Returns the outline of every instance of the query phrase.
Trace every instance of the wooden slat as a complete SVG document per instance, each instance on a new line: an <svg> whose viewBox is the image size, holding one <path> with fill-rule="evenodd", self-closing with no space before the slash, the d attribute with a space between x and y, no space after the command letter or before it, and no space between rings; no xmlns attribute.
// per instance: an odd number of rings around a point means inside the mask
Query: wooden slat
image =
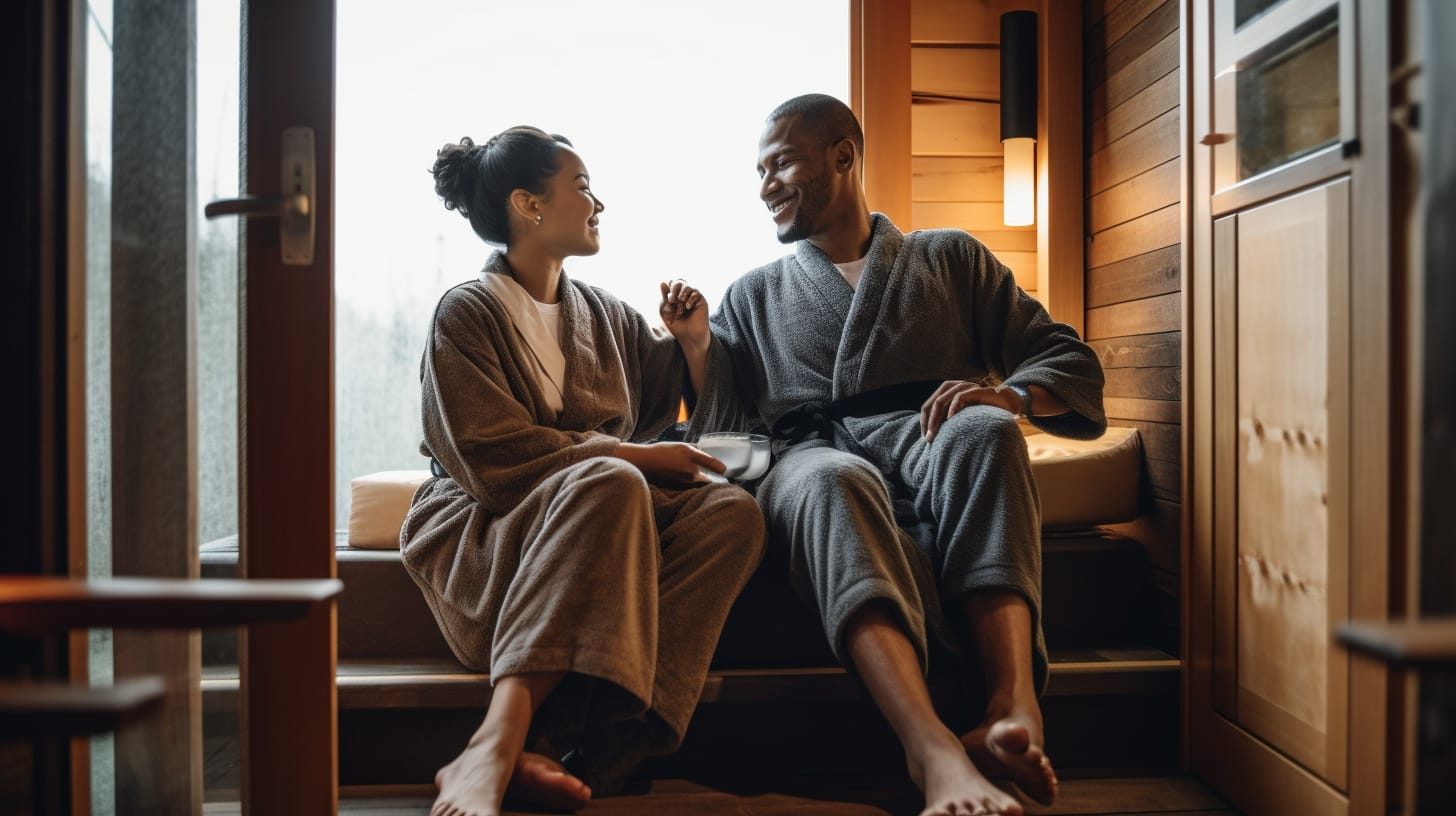
<svg viewBox="0 0 1456 816"><path fill-rule="evenodd" d="M987 157L1001 156L999 105L990 103L960 102L918 102L911 106L911 130L910 151L918 155L982 156Z"/></svg>
<svg viewBox="0 0 1456 816"><path fill-rule="evenodd" d="M1104 19L1108 13L1122 4L1126 0L1085 0L1084 15L1084 27L1089 30Z"/></svg>
<svg viewBox="0 0 1456 816"><path fill-rule="evenodd" d="M999 18L1003 12L1015 10L1038 10L1037 0L938 0L914 0L911 4L911 39L917 43L968 43L995 44L999 42Z"/></svg>
<svg viewBox="0 0 1456 816"><path fill-rule="evenodd" d="M1138 430L1145 457L1150 459L1177 464L1181 459L1181 444L1182 436L1180 424L1127 420L1118 420L1110 424L1120 427L1132 427Z"/></svg>
<svg viewBox="0 0 1456 816"><path fill-rule="evenodd" d="M1108 77L1116 74L1178 28L1179 10L1177 0L1135 0L1135 4L1129 4L1126 9L1143 13L1143 17L1133 20L1131 14L1125 19L1120 15L1108 19L1109 24L1118 22L1117 31L1126 33L1115 39L1109 39L1104 52L1089 56L1087 63L1088 84L1095 85L1103 83ZM1120 24L1129 22L1135 23L1130 28Z"/></svg>
<svg viewBox="0 0 1456 816"><path fill-rule="evenodd" d="M1181 369L1176 367L1161 367L1159 368L1130 368L1110 369L1104 372L1106 379L1103 394L1108 397L1166 400L1176 400L1181 394Z"/></svg>
<svg viewBox="0 0 1456 816"><path fill-rule="evenodd" d="M1167 206L1178 203L1181 189L1181 160L1176 158L1110 188L1093 197L1089 203L1091 231L1095 234Z"/></svg>
<svg viewBox="0 0 1456 816"><path fill-rule="evenodd" d="M1181 246L1174 245L1109 264L1089 269L1087 273L1087 306L1091 308L1179 291L1181 284Z"/></svg>
<svg viewBox="0 0 1456 816"><path fill-rule="evenodd" d="M1088 158L1088 192L1094 195L1114 185L1129 179L1179 156L1179 110L1172 109L1094 154Z"/></svg>
<svg viewBox="0 0 1456 816"><path fill-rule="evenodd" d="M67 684L0 681L0 738L61 738L114 731L124 724L155 709L165 695L166 683L159 675L119 679L110 687L75 686Z"/></svg>
<svg viewBox="0 0 1456 816"><path fill-rule="evenodd" d="M1041 64L1039 84L1038 147L1036 161L1039 184L1036 203L1038 227L1038 286L1044 293L1041 299L1053 317L1082 332L1085 321L1085 206L1084 167L1086 160L1084 143L1085 121L1083 114L1084 95L1082 83L1063 80L1078 74L1082 64L1082 39L1081 8L1079 4L1043 0L1039 38Z"/></svg>
<svg viewBox="0 0 1456 816"><path fill-rule="evenodd" d="M1181 233L1180 208L1174 204L1124 223L1094 235L1088 242L1088 262L1090 267L1096 269L1142 256L1179 244Z"/></svg>
<svg viewBox="0 0 1456 816"><path fill-rule="evenodd" d="M1105 83L1094 85L1090 94L1088 115L1093 119L1105 116L1112 109L1125 103L1139 92L1178 67L1179 42L1177 32L1168 35L1151 49L1134 60L1121 70L1109 76Z"/></svg>
<svg viewBox="0 0 1456 816"><path fill-rule="evenodd" d="M1181 402L1174 400L1150 400L1108 397L1104 401L1104 410L1109 419L1126 420L1142 420L1169 423L1178 423L1181 418Z"/></svg>
<svg viewBox="0 0 1456 816"><path fill-rule="evenodd" d="M1001 202L1003 195L1003 159L999 156L975 158L916 156L912 158L912 199L916 202Z"/></svg>
<svg viewBox="0 0 1456 816"><path fill-rule="evenodd" d="M1100 150L1161 115L1178 107L1179 101L1181 71L1176 68L1113 109L1104 116L1093 121L1089 127L1088 142L1089 155Z"/></svg>
<svg viewBox="0 0 1456 816"><path fill-rule="evenodd" d="M1037 291L1037 254L1033 252L1016 252L1008 251L995 253L996 257L1013 271L1018 285L1030 292Z"/></svg>
<svg viewBox="0 0 1456 816"><path fill-rule="evenodd" d="M1152 487L1152 493L1155 498L1175 502L1181 500L1181 468L1177 463L1173 463L1150 459L1145 462Z"/></svg>
<svg viewBox="0 0 1456 816"><path fill-rule="evenodd" d="M1005 252L1026 252L1033 253L1037 252L1037 236L1035 230L985 230L974 233L974 237L981 241L992 253L999 256Z"/></svg>
<svg viewBox="0 0 1456 816"><path fill-rule="evenodd" d="M1130 258L1180 243L1181 236L1180 207L1174 204L1096 234L1088 242L1088 265L1094 268Z"/></svg>
<svg viewBox="0 0 1456 816"><path fill-rule="evenodd" d="M913 202L911 223L914 229L957 228L976 234L982 231L1021 231L1021 228L1006 227L1003 220L1003 206L999 201L962 203L942 202ZM1035 228L1023 228L1027 232L1035 236Z"/></svg>
<svg viewBox="0 0 1456 816"><path fill-rule="evenodd" d="M1087 343L1098 356L1104 369L1125 368L1176 367L1181 365L1180 356L1181 331L1171 331L1162 333L1115 337L1091 340Z"/></svg>
<svg viewBox="0 0 1456 816"><path fill-rule="evenodd" d="M996 46L981 45L958 47L912 47L911 52L911 88L914 93L942 94L990 100L999 100L999 50Z"/></svg>
<svg viewBox="0 0 1456 816"><path fill-rule="evenodd" d="M1087 311L1087 339L1094 339L1179 330L1181 323L1181 293L1174 293L1092 309Z"/></svg>

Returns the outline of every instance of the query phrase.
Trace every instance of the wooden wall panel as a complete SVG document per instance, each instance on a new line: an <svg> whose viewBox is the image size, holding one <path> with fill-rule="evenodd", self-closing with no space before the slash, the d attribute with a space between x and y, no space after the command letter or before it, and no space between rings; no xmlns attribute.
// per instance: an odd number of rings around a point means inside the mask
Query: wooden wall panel
<svg viewBox="0 0 1456 816"><path fill-rule="evenodd" d="M985 231L1023 231L1022 228L1006 227L1003 222L1003 204L999 200L994 202L913 202L911 219L915 229L958 228L976 234ZM1024 228L1025 232L1035 235L1035 228Z"/></svg>
<svg viewBox="0 0 1456 816"><path fill-rule="evenodd" d="M992 101L999 100L999 49L993 46L972 47L915 47L911 49L911 86L917 94L943 94Z"/></svg>
<svg viewBox="0 0 1456 816"><path fill-rule="evenodd" d="M1088 245L1087 262L1092 267L1102 266L1144 254L1179 242L1181 231L1180 208L1174 204L1132 219L1094 235Z"/></svg>
<svg viewBox="0 0 1456 816"><path fill-rule="evenodd" d="M1083 41L1086 138L1086 337L1102 362L1106 379L1103 403L1111 424L1137 428L1143 443L1145 484L1142 518L1114 529L1143 543L1161 579L1166 619L1156 628L1167 633L1165 648L1178 649L1178 591L1181 553L1183 304L1181 250L1182 228L1180 136L1179 3L1174 0L1085 0Z"/></svg>
<svg viewBox="0 0 1456 816"><path fill-rule="evenodd" d="M1094 119L1103 116L1110 110L1126 102L1139 92L1178 67L1178 36L1176 32L1169 35L1118 72L1108 77L1106 82L1093 87L1089 95L1089 113Z"/></svg>
<svg viewBox="0 0 1456 816"><path fill-rule="evenodd" d="M912 41L917 44L942 43L995 45L999 42L999 18L1003 12L1015 10L1038 10L1038 0L913 0Z"/></svg>
<svg viewBox="0 0 1456 816"><path fill-rule="evenodd" d="M1087 307L1092 308L1179 291L1181 262L1180 247L1175 245L1103 266L1089 269L1087 275Z"/></svg>
<svg viewBox="0 0 1456 816"><path fill-rule="evenodd" d="M1138 128L1089 157L1089 192L1094 194L1149 170L1179 156L1179 112L1175 108Z"/></svg>
<svg viewBox="0 0 1456 816"><path fill-rule="evenodd" d="M1001 202L1003 194L1003 160L999 154L995 157L968 158L916 156L912 157L912 200L920 202Z"/></svg>
<svg viewBox="0 0 1456 816"><path fill-rule="evenodd" d="M1094 153L1161 115L1178 107L1181 72L1175 69L1092 123L1088 134L1089 150Z"/></svg>
<svg viewBox="0 0 1456 816"><path fill-rule="evenodd" d="M999 125L999 104L967 102L917 102L911 107L911 152L916 155L1000 157L1002 153Z"/></svg>

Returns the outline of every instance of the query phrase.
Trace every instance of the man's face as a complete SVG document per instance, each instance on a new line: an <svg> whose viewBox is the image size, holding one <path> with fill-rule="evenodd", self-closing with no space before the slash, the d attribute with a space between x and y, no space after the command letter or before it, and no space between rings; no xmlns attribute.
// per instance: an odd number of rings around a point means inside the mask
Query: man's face
<svg viewBox="0 0 1456 816"><path fill-rule="evenodd" d="M768 124L760 140L757 169L761 180L760 196L767 206L777 227L777 237L783 243L791 243L811 237L825 229L824 216L832 200L832 167L829 160L830 150L816 134L802 124L796 115Z"/></svg>

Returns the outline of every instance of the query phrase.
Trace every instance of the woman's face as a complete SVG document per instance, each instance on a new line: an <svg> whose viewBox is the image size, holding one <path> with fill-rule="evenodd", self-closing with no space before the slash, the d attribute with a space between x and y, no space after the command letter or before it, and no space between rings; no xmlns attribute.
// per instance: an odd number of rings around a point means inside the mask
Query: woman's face
<svg viewBox="0 0 1456 816"><path fill-rule="evenodd" d="M548 184L547 195L543 198L540 212L541 224L531 226L547 244L560 252L562 256L589 256L599 252L598 217L605 207L590 189L590 177L580 156L572 149L562 146L559 151L560 169Z"/></svg>

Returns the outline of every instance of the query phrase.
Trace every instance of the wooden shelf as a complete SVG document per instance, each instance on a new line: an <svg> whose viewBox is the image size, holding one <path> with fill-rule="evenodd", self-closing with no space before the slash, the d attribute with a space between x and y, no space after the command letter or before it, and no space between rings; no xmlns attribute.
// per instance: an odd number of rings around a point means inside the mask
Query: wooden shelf
<svg viewBox="0 0 1456 816"><path fill-rule="evenodd" d="M120 680L112 686L96 688L53 683L19 682L0 682L0 736L13 737L68 737L94 734L114 730L126 721L146 712L159 703L165 691L165 683L161 677L145 676Z"/></svg>
<svg viewBox="0 0 1456 816"><path fill-rule="evenodd" d="M1456 617L1377 623L1352 622L1341 627L1336 634L1337 640L1353 651L1375 657L1396 666L1415 667L1456 664Z"/></svg>
<svg viewBox="0 0 1456 816"><path fill-rule="evenodd" d="M87 628L191 629L230 626L300 618L314 607L339 595L344 585L336 579L263 580L245 579L180 579L128 577L82 580L55 577L0 575L0 629L28 635L36 635Z"/></svg>

